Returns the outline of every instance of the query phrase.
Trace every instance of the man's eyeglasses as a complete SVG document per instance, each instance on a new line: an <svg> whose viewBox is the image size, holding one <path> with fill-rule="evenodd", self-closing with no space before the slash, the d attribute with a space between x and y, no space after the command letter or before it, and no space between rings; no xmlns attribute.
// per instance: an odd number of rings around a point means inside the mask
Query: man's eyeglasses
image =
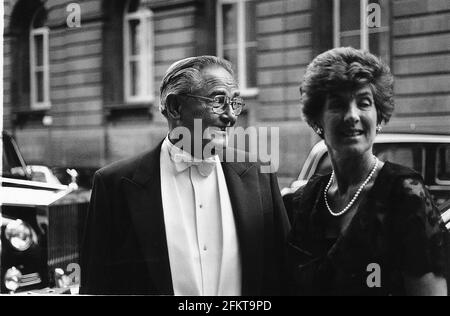
<svg viewBox="0 0 450 316"><path fill-rule="evenodd" d="M196 98L207 101L212 105L211 108L214 113L219 115L225 113L228 105L230 104L234 115L239 115L242 111L242 110L245 105L244 100L240 97L229 98L228 96L222 95L218 95L213 98L189 94L183 94L183 96L191 97Z"/></svg>

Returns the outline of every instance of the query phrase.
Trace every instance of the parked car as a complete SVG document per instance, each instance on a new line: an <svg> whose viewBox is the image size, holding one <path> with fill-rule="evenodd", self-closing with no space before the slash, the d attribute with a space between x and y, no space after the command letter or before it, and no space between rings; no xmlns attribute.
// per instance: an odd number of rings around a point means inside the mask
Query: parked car
<svg viewBox="0 0 450 316"><path fill-rule="evenodd" d="M75 191L64 185L32 181L32 169L27 167L13 138L7 132L2 132L3 154L3 162L0 180L1 230L1 248L0 293L13 293L45 288L49 289L57 286L68 288L78 282L80 277L78 262L82 228L86 214L89 196L89 191ZM59 294L62 290L48 290Z"/></svg>
<svg viewBox="0 0 450 316"><path fill-rule="evenodd" d="M413 168L423 176L426 185L430 191L434 199L435 203L439 206L450 200L450 135L424 134L407 134L383 133L376 137L373 149L376 156L383 160L387 160ZM281 192L285 201L300 187L305 184L314 174L326 174L331 172L331 163L325 143L322 139L312 149L304 164L298 177L288 188L283 188Z"/></svg>

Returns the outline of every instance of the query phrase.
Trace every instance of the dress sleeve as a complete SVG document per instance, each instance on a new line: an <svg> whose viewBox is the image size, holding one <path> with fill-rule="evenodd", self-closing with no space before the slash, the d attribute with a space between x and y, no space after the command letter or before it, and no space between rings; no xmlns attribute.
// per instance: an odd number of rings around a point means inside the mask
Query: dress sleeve
<svg viewBox="0 0 450 316"><path fill-rule="evenodd" d="M445 248L446 242L446 230L439 213L429 193L420 177L408 177L400 180L396 187L394 198L395 210L396 216L393 225L393 229L398 248L396 253L401 271L411 276L421 276L427 273L432 272L438 275L445 275L445 268L447 260Z"/></svg>
<svg viewBox="0 0 450 316"><path fill-rule="evenodd" d="M304 186L302 186L293 193L290 193L284 196L283 197L283 202L286 209L287 214L289 221L291 225L294 223L298 209L296 204L302 195L304 190Z"/></svg>

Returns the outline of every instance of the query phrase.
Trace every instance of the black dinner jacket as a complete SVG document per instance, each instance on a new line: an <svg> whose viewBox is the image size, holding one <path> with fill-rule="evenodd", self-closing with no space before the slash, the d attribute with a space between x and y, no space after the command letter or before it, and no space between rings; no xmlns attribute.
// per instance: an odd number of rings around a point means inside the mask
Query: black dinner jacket
<svg viewBox="0 0 450 316"><path fill-rule="evenodd" d="M81 281L80 294L128 294L173 295L173 290L163 213L160 174L161 143L156 148L134 158L115 163L96 172L87 218L81 254ZM278 186L275 174L261 173L258 163L235 163L221 162L229 193L235 219L242 263L242 295L274 295L283 294L285 263L284 243L289 229L289 224Z"/></svg>

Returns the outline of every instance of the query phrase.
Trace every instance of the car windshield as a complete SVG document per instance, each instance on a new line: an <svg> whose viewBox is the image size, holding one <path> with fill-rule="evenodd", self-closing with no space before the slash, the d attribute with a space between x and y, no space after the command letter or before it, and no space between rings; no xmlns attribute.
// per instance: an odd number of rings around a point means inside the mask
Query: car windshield
<svg viewBox="0 0 450 316"><path fill-rule="evenodd" d="M380 143L376 143L373 150L375 155L383 161L389 161L409 167L424 175L425 147L419 144ZM332 168L328 153L327 153L321 157L317 169L317 174L327 174L331 172ZM449 169L448 162L446 166L447 173ZM450 152L450 150L447 150L447 159Z"/></svg>
<svg viewBox="0 0 450 316"><path fill-rule="evenodd" d="M27 172L11 140L9 137L2 135L3 150L2 157L2 176L4 177L23 178L27 178Z"/></svg>

